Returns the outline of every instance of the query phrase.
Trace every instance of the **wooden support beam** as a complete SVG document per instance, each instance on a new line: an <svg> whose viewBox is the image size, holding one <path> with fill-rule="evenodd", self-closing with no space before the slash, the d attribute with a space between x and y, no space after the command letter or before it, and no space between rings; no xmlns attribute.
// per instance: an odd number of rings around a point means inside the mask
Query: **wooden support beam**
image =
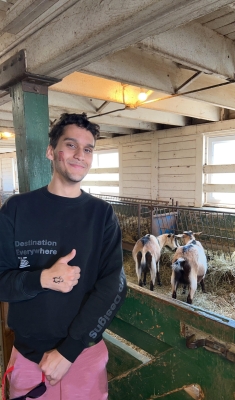
<svg viewBox="0 0 235 400"><path fill-rule="evenodd" d="M137 120L145 122L183 126L187 124L187 118L183 116L186 108L186 103L184 109L181 107L181 113L178 111L180 106L174 108L178 113L171 114L166 108L162 110L151 109L152 106L148 108L124 109L126 107L122 104L116 104L123 101L121 83L111 82L101 79L102 82L96 78L86 76L88 86L81 95L84 96L85 90L87 98L83 98L76 95L62 92L69 92L72 84L80 87L79 84L79 79L83 74L79 74L75 73L75 79L72 77L65 78L65 82L61 83L61 87L59 84L53 85L53 90L50 91L49 97L50 113L54 110L56 111L55 104L71 110L73 108L78 112L84 111L87 112L89 117L95 115L97 116L94 121L98 123L103 121L109 116L120 119L124 118ZM91 110L98 100L93 99L92 104L89 98L92 93L91 90L94 90L94 97L99 96L109 101L112 100L107 107L106 111L108 112L113 111L108 115L99 115L95 110ZM137 100L138 90L135 94L135 97L131 90L132 99L129 97L125 100L130 103ZM98 93L97 88L101 88L101 83L107 87L102 89ZM109 99L106 97L109 91ZM111 91L109 85L111 85L112 89ZM218 112L218 121L220 116ZM63 103L63 98L66 102ZM113 112L115 110L121 110L122 110ZM193 109L191 105L191 110Z"/></svg>
<svg viewBox="0 0 235 400"><path fill-rule="evenodd" d="M228 164L224 165L204 165L203 168L203 173L207 174L218 173L235 173L235 164Z"/></svg>
<svg viewBox="0 0 235 400"><path fill-rule="evenodd" d="M169 94L174 93L174 88L172 81L179 87L182 80L186 81L191 74L191 71L187 71L179 77L179 69L175 64L164 61L157 56L147 54L136 49L129 49L117 53L91 65L85 69L87 74L76 72L65 78L57 84L52 86L49 95L51 100L56 97L65 97L65 92L70 93L71 99L79 95L94 99L102 99L111 102L104 111L120 108L120 104L131 104L134 106L138 101L138 96L142 87L148 88L154 91L147 100L166 97ZM196 102L195 100L180 96L175 98L143 104L140 107L145 109L145 113L153 109L156 116L156 122L163 123L162 115L157 112L172 113L173 120L175 114L180 116L182 115L202 119L216 121L220 121L220 109L214 105ZM67 94L67 100L69 105L69 94ZM121 82L126 82L125 88ZM91 108L91 101L87 106ZM177 122L171 124L179 125ZM97 76L91 76L92 73ZM107 79L102 78L104 75ZM135 109L130 112L134 113ZM92 103L95 104L93 99Z"/></svg>
<svg viewBox="0 0 235 400"><path fill-rule="evenodd" d="M13 34L17 34L38 18L42 14L55 3L58 1L56 0L39 0L41 1L35 0L26 0L19 2L19 6L14 8L15 12L8 13L5 18L3 24L2 28L3 32L7 32ZM21 12L20 8L21 6Z"/></svg>
<svg viewBox="0 0 235 400"><path fill-rule="evenodd" d="M49 117L48 108L48 96L43 94L34 93L23 91L23 83L19 83L11 88L12 100L13 118L16 136L16 147L19 181L19 190L21 193L36 189L49 183L51 175L51 168L49 160L46 160L45 153L48 143Z"/></svg>
<svg viewBox="0 0 235 400"><path fill-rule="evenodd" d="M194 75L194 71L177 66L176 62L181 62L172 56L171 59L165 59L164 52L156 51L155 47L145 46L138 44L138 47L123 50L91 64L83 69L82 72L95 75L104 78L126 83L134 86L147 88L160 93L153 93L149 99L163 97L173 93L181 84L189 79ZM220 111L217 107L235 109L234 87L235 83L225 86L219 87L170 99L145 105L162 111L167 108L172 112L180 112L184 115L190 115L196 118L209 119L216 121L220 120ZM224 78L220 78L214 75L202 74L196 80L192 80L186 91L202 88L219 84L225 82ZM193 100L198 100L204 103L192 101ZM195 53L197 49L195 45ZM180 60L183 64L183 59Z"/></svg>
<svg viewBox="0 0 235 400"><path fill-rule="evenodd" d="M234 43L233 41L198 23L193 23L183 26L179 26L176 28L165 32L150 38L146 38L138 44L139 48L146 49L149 51L153 51L157 54L166 57L170 60L178 63L193 69L207 73L216 75L221 78L227 79L228 78L234 79L235 62L233 54L234 54ZM222 62L218 63L218 53L221 61Z"/></svg>
<svg viewBox="0 0 235 400"><path fill-rule="evenodd" d="M30 34L26 31L17 43L18 47L25 48L28 56L28 67L30 72L46 75L48 74L59 77L65 76L72 71L78 70L108 54L112 53L138 42L147 37L165 32L192 21L231 3L231 0L175 0L172 6L172 0L160 0L156 1L148 0L135 0L135 2L127 2L112 0L105 0L96 3L92 0L86 0L86 2L79 1L49 22L43 28ZM11 51L15 38L8 38L2 44L0 51L5 54Z"/></svg>
<svg viewBox="0 0 235 400"><path fill-rule="evenodd" d="M133 129L137 129L145 131L148 131L157 130L157 124L153 122L148 121L144 121L138 120L138 117L135 118L134 114L132 114L133 119L125 117L125 114L121 117L118 115L114 114L111 114L102 116L98 115L93 121L96 123L106 125L104 124L113 125L119 127L121 127ZM60 117L62 112L65 112L64 109L61 107L50 107L50 117L51 119L55 119ZM86 111L86 109L77 109L76 112ZM95 114L90 112L88 112L88 116ZM70 112L69 110L66 112ZM168 116L169 118L169 113Z"/></svg>
<svg viewBox="0 0 235 400"><path fill-rule="evenodd" d="M203 187L203 191L207 193L235 193L235 184L204 184Z"/></svg>

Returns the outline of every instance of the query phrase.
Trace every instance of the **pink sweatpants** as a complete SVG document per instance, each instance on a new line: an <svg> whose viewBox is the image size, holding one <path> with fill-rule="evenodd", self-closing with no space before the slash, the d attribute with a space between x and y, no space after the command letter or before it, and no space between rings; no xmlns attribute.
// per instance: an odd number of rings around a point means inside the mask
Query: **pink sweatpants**
<svg viewBox="0 0 235 400"><path fill-rule="evenodd" d="M103 340L97 344L86 349L82 352L71 366L67 374L55 386L51 386L46 379L47 392L39 398L41 400L107 400L108 396L108 387L106 366L108 359L108 353L107 348ZM39 367L36 363L30 361L24 357L13 347L11 357L9 362L9 366L14 365L14 371L9 375L10 387L10 399L24 395L40 383L42 378L42 373Z"/></svg>

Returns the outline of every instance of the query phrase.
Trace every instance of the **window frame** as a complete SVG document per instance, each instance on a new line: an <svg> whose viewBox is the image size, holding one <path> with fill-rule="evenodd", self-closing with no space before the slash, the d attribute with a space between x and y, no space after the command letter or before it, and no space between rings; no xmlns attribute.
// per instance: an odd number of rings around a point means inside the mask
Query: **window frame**
<svg viewBox="0 0 235 400"><path fill-rule="evenodd" d="M114 148L110 149L100 149L94 151L94 155L97 155L97 165L93 165L93 162L89 173L87 175L84 179L86 183L85 187L82 180L81 185L82 189L87 191L91 193L105 195L110 195L119 196L120 194L120 185L118 186L99 186L99 180L103 182L102 177L99 179L97 179L97 185L95 186L89 186L89 174L93 174L92 170L97 169L97 170L101 169L118 168L119 170L120 162L120 156L119 149L117 148ZM105 154L114 154L112 153L117 153L117 166L111 166L113 167L105 166L100 166L99 163L99 157ZM119 172L114 174L118 174L118 178L113 180L118 183L120 182L120 169ZM106 181L108 185L110 181L110 180L107 179ZM118 190L113 189L115 190L109 190L112 188L117 188ZM96 172L97 176L99 173ZM95 189L97 188L98 190Z"/></svg>
<svg viewBox="0 0 235 400"><path fill-rule="evenodd" d="M213 134L210 134L206 135L206 142L205 153L206 165L220 165L222 166L227 164L217 164L213 163L213 144L220 142L229 141L234 140L235 143L235 132L224 132L224 134L221 133L223 132L219 132L216 136L213 132ZM220 194L217 192L204 192L204 195L205 201L204 205L207 205L217 207L233 208L235 205L234 203L225 203L222 199L221 202L217 196L216 198L216 194ZM212 177L216 173L212 174L204 173L204 182L208 184L214 183L216 182L212 182Z"/></svg>

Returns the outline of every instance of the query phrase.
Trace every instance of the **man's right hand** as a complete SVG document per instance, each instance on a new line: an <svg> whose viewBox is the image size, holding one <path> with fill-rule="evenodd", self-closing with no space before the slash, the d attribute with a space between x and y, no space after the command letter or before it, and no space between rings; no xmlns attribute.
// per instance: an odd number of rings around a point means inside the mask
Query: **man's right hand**
<svg viewBox="0 0 235 400"><path fill-rule="evenodd" d="M77 283L80 276L80 268L77 266L71 266L67 263L74 258L76 254L76 250L74 248L69 254L63 257L59 258L57 262L50 268L42 271L40 280L42 288L58 291L65 293L70 292Z"/></svg>

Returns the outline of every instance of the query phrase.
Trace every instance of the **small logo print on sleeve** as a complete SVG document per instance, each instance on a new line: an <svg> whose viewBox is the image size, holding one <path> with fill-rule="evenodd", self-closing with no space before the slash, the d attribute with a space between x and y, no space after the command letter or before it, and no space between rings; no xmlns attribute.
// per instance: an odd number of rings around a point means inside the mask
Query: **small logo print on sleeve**
<svg viewBox="0 0 235 400"><path fill-rule="evenodd" d="M21 268L30 267L29 260L28 262L27 257L17 257L20 259L20 263L19 268Z"/></svg>

